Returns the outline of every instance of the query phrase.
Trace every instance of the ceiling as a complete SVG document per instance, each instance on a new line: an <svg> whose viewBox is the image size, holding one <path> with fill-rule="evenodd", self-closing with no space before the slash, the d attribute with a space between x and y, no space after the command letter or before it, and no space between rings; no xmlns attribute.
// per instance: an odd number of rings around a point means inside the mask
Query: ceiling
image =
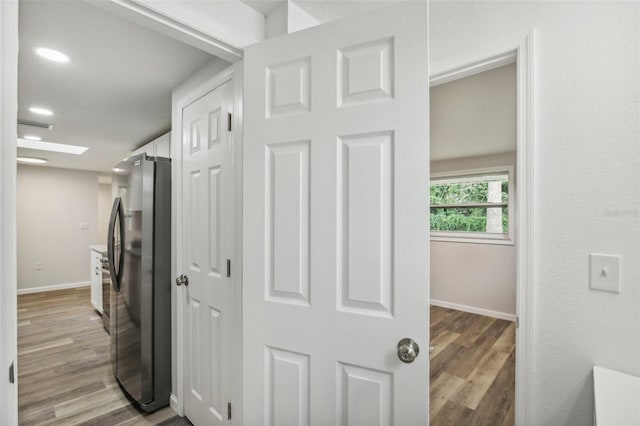
<svg viewBox="0 0 640 426"><path fill-rule="evenodd" d="M333 21L364 12L379 7L385 6L396 0L293 0L293 2L319 21L323 23ZM282 4L287 0L239 0L243 3L251 7L265 16L269 15L272 11Z"/></svg>
<svg viewBox="0 0 640 426"><path fill-rule="evenodd" d="M295 3L320 22L324 23L345 18L349 16L361 14L373 9L386 6L398 0L294 0Z"/></svg>
<svg viewBox="0 0 640 426"><path fill-rule="evenodd" d="M171 116L171 91L189 76L213 59L211 55L105 11L87 2L75 1L46 1L20 0L19 40L20 46L19 59L18 118L54 124L53 130L18 125L18 136L35 135L48 142L86 146L91 148L82 155L73 155L19 148L17 154L48 158L47 166L109 172L112 166L141 145L170 130ZM64 51L72 60L64 64L48 61L35 54L34 49L42 46ZM46 117L29 112L30 106L41 106L53 111L54 115Z"/></svg>
<svg viewBox="0 0 640 426"><path fill-rule="evenodd" d="M286 0L239 0L243 3L249 6L260 13L266 17L268 15L275 9L282 4L286 3Z"/></svg>

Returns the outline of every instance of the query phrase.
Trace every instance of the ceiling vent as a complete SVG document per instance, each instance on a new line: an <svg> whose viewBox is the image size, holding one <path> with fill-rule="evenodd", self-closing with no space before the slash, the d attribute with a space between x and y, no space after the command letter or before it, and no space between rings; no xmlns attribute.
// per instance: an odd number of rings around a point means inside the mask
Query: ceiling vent
<svg viewBox="0 0 640 426"><path fill-rule="evenodd" d="M54 128L53 124L37 122L28 120L18 119L18 124L21 125L29 126L33 127L42 128L46 129L51 130Z"/></svg>

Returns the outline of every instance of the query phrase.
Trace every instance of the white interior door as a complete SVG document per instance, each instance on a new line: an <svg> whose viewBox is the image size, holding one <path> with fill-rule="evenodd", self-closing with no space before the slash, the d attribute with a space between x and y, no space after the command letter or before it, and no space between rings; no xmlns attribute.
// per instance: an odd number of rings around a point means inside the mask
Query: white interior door
<svg viewBox="0 0 640 426"><path fill-rule="evenodd" d="M244 227L243 383L245 425L383 425L424 424L428 422L428 119L427 10L424 2L413 2L382 9L373 13L272 39L245 50ZM414 363L401 363L396 352L398 342L406 336L417 341L421 351Z"/></svg>
<svg viewBox="0 0 640 426"><path fill-rule="evenodd" d="M184 360L185 415L196 425L216 425L228 422L227 407L231 396L230 353L233 316L233 293L232 282L228 275L227 259L231 259L233 222L232 211L233 171L231 167L231 134L227 127L229 114L233 108L233 89L231 81L221 86L184 108L183 113L182 155L183 161L183 259L182 272L188 276L184 302Z"/></svg>

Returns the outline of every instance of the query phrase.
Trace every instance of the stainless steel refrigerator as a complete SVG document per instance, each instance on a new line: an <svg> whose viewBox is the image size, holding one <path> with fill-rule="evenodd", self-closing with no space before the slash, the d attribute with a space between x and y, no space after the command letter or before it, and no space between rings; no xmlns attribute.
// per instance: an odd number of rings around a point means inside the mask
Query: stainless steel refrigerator
<svg viewBox="0 0 640 426"><path fill-rule="evenodd" d="M114 373L122 389L145 411L150 412L169 403L171 380L171 319L170 312L171 216L171 164L169 159L149 156L142 154L131 157L115 166L112 181L113 189L116 195L110 218L108 234L108 253L111 282L111 361Z"/></svg>

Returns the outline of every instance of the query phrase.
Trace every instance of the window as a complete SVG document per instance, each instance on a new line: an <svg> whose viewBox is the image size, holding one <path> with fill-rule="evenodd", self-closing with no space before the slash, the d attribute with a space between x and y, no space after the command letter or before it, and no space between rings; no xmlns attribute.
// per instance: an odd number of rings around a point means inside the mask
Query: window
<svg viewBox="0 0 640 426"><path fill-rule="evenodd" d="M511 244L512 212L510 200L512 196L511 168L472 170L454 174L441 174L432 176L430 187L430 213L431 235L433 240L476 242L483 240L487 242L505 244Z"/></svg>

